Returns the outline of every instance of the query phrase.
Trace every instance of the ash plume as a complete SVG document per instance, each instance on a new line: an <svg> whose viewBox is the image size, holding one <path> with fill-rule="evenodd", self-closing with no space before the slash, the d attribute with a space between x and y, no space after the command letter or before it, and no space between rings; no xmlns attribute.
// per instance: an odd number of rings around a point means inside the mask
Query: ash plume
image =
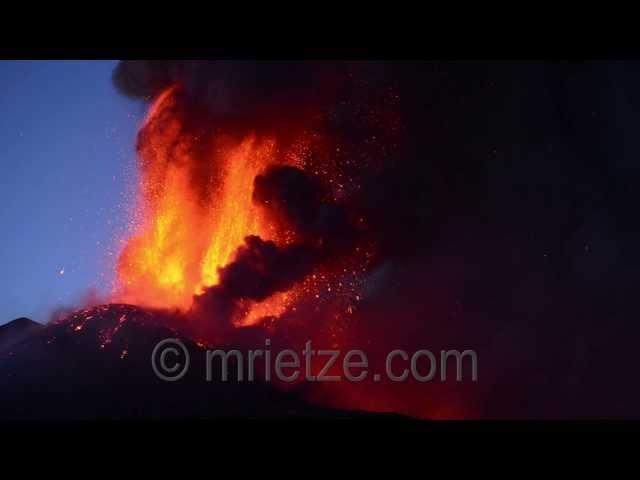
<svg viewBox="0 0 640 480"><path fill-rule="evenodd" d="M300 245L278 248L273 242L261 240L258 236L250 236L245 239L245 245L237 249L235 261L220 270L220 285L235 297L240 298L247 298L259 301L264 299L274 292L285 290L293 283L309 272L316 257L310 249Z"/></svg>
<svg viewBox="0 0 640 480"><path fill-rule="evenodd" d="M329 258L348 252L357 234L355 227L348 222L342 207L329 199L329 193L316 178L295 167L279 166L270 168L263 174L256 176L254 182L253 201L281 220L280 229L292 228L298 235L297 243L281 246L254 235L245 238L245 244L238 248L231 263L219 270L219 283L207 289L203 294L196 296L192 314L199 318L222 319L228 323L240 307L240 301L246 299L259 302L278 292L285 291L304 278L316 267Z"/></svg>
<svg viewBox="0 0 640 480"><path fill-rule="evenodd" d="M247 298L257 302L302 280L310 272L341 255L350 256L363 239L376 247L361 276L365 287L358 305L304 298L296 310L284 313L269 333L279 339L334 341L333 332L340 329L345 346L368 342L380 353L398 348L472 348L478 352L482 382L477 386L406 385L397 388L336 386L354 391L323 396L358 407L385 408L426 417L481 417L638 416L640 390L623 379L638 331L633 302L640 262L636 247L639 235L633 206L637 204L639 171L636 160L640 148L632 130L638 121L640 67L635 63L553 63L432 62L364 63L166 61L162 62L120 62L113 77L121 93L150 100L169 85L177 84L184 90L187 120L198 110L202 116L186 122L197 132L204 122L217 131L277 130L288 141L305 128L330 140L312 152L304 170L293 166L273 166L254 179L253 201L277 220L279 230L292 229L295 243L286 246L251 236L220 273L220 282L196 298L194 309L200 317L216 316L226 325ZM192 177L208 192L201 169L195 168ZM332 189L321 183L315 172L332 177ZM330 323L349 308L349 322ZM202 139L193 151L207 151Z"/></svg>
<svg viewBox="0 0 640 480"><path fill-rule="evenodd" d="M196 296L192 314L207 321L216 321L223 325L231 320L239 305L239 301L245 299L261 301L274 293L287 290L296 282L304 278L318 262L319 253L312 248L305 245L297 245L281 247L270 241L265 241L256 236L248 236L245 240L245 245L239 247L232 263L219 270L219 284L208 288L203 294Z"/></svg>
<svg viewBox="0 0 640 480"><path fill-rule="evenodd" d="M331 200L330 193L317 178L308 174L299 168L288 166L276 166L257 176L254 183L253 201L264 208L273 212L282 221L285 226L293 229L307 243L319 242L324 250L330 250L337 253L338 248L347 248L356 235L356 229L349 219L345 207Z"/></svg>
<svg viewBox="0 0 640 480"><path fill-rule="evenodd" d="M328 70L332 70L334 66L326 63L306 62L204 61L163 60L159 61L136 60L127 60L119 63L113 74L114 84L122 94L135 98L150 99L171 85L179 85L191 99L195 99L209 110L212 115L225 120L250 118L255 123L263 116L274 118L274 108L292 113L301 108L307 108L309 100L326 92L326 85L322 85Z"/></svg>

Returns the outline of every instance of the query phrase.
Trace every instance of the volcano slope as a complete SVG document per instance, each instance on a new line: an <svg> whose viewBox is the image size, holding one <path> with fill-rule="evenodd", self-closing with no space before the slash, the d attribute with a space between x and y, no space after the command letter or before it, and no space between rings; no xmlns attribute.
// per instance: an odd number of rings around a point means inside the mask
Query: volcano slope
<svg viewBox="0 0 640 480"><path fill-rule="evenodd" d="M218 364L211 383L205 380L206 350L204 346L193 342L171 327L164 314L122 304L108 304L78 311L59 321L42 326L26 319L17 319L1 328L0 339L0 420L179 419L314 418L390 418L386 415L343 411L316 407L306 402L294 391L284 391L264 381L242 382L235 381L221 382ZM191 367L186 375L177 382L164 382L155 375L151 365L151 355L156 344L165 338L179 338L189 350Z"/></svg>

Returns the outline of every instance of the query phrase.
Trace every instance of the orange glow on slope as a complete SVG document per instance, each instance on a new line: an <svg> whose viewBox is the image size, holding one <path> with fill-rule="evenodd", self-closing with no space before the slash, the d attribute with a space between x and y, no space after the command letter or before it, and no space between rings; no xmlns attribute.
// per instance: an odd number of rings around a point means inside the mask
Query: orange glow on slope
<svg viewBox="0 0 640 480"><path fill-rule="evenodd" d="M247 235L258 235L264 239L273 239L273 231L262 217L262 211L252 203L253 183L255 177L276 160L276 143L273 138L259 139L252 134L238 142L228 142L223 146L209 147L210 154L192 153L202 147L195 136L184 131L177 109L176 88L171 88L161 94L151 107L139 138L141 181L139 188L138 209L143 215L133 234L126 242L117 266L117 286L114 293L115 301L151 307L189 309L195 295L218 281L218 269L233 260L232 255ZM202 185L194 185L194 178L201 178L204 167L208 183L204 187L207 193L202 195Z"/></svg>

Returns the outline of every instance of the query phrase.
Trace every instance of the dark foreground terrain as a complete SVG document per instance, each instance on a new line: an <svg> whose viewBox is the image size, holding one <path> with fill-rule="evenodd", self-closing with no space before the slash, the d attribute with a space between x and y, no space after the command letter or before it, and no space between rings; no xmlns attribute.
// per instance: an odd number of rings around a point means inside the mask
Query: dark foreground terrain
<svg viewBox="0 0 640 480"><path fill-rule="evenodd" d="M327 409L311 405L294 392L285 392L265 382L205 382L205 348L182 338L190 353L192 369L178 382L163 382L154 375L150 360L153 349L160 340L179 336L175 331L162 325L152 313L128 305L106 305L77 312L64 321L43 326L27 319L17 319L0 328L0 420L137 419L292 418L387 418L389 416Z"/></svg>

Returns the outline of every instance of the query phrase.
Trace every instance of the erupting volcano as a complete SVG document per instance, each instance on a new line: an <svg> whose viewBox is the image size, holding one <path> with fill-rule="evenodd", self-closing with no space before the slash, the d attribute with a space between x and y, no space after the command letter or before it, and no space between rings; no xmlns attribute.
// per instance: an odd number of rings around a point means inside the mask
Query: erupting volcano
<svg viewBox="0 0 640 480"><path fill-rule="evenodd" d="M153 103L139 135L138 145L141 179L135 213L138 218L133 235L127 240L117 266L117 280L112 301L156 308L175 309L185 314L192 312L195 301L221 282L221 272L229 272L240 252L246 251L245 241L254 237L255 275L262 275L264 291L257 295L236 295L242 305L231 319L237 325L253 324L264 318L278 317L302 295L320 297L319 290L345 295L349 288L355 303L357 278L362 271L368 255L353 244L352 261L340 263L342 280L325 267L334 261L327 254L333 243L344 242L346 238L332 239L331 235L353 235L344 228L349 220L341 214L338 198L344 194L346 185L340 183L341 173L321 164L321 134L283 124L284 135L278 135L277 130L267 133L241 129L206 114L177 86L170 86L159 94ZM266 245L277 255L296 250L289 265L268 265ZM268 272L274 268L286 267L291 271ZM274 274L283 277L267 285Z"/></svg>
<svg viewBox="0 0 640 480"><path fill-rule="evenodd" d="M112 73L118 93L142 102L146 113L137 135L135 193L126 206L130 228L115 240L119 247L106 300L59 312L42 329L23 318L0 330L0 418L106 418L264 416L337 415L336 410L398 413L420 418L477 418L637 416L638 391L621 378L632 361L635 321L628 320L638 283L637 228L627 206L636 204L635 169L624 163L638 156L624 151L631 146L617 113L629 107L620 87L634 99L637 81L622 65L603 66L429 62L279 62L195 61L122 61ZM269 345L273 352L305 349L366 352L369 374L360 381L272 381L258 373L256 383L203 385L197 371L174 384L162 384L148 367L154 344L169 337L181 338L199 366L206 348L247 351ZM477 351L479 382L457 380L454 366L435 375L425 351ZM377 375L388 369L388 353L402 351L391 366L399 373L414 367L422 374L405 380ZM51 397L44 412L33 393L43 391ZM69 278L73 270L58 266L56 279ZM607 89L615 90L612 102L598 101ZM629 84L610 82L616 70ZM315 377L326 365L315 362L310 368ZM336 363L325 374L339 373ZM615 179L615 189L601 178ZM618 153L619 163L606 163Z"/></svg>
<svg viewBox="0 0 640 480"><path fill-rule="evenodd" d="M201 348L225 345L246 351L271 340L274 348L302 350L308 341L320 348L345 351L362 347L370 354L372 370L384 371L384 355L395 348L414 347L405 335L423 319L409 317L413 311L394 299L392 308L385 304L384 282L395 277L388 260L414 254L421 241L411 230L422 230L420 179L406 174L410 149L401 115L401 99L394 81L376 77L384 71L372 64L290 62L263 64L248 62L120 62L113 79L121 92L150 102L138 135L136 148L139 179L133 201L127 207L131 219L129 231L123 237L109 304L59 316L43 335L38 347L69 343L65 336L96 337L97 350L122 364L149 354L143 332L162 327ZM425 390L414 382L394 386L371 378L361 383L275 384L276 388L314 404L356 410L403 412L420 417L461 416L464 409L457 400L443 402L443 395L460 395L448 387ZM412 273L399 272L402 285L415 285ZM313 364L313 375L317 375L325 365ZM388 328L395 321L404 323L401 328ZM419 184L408 188L407 178ZM336 372L338 365L332 365L327 372Z"/></svg>

